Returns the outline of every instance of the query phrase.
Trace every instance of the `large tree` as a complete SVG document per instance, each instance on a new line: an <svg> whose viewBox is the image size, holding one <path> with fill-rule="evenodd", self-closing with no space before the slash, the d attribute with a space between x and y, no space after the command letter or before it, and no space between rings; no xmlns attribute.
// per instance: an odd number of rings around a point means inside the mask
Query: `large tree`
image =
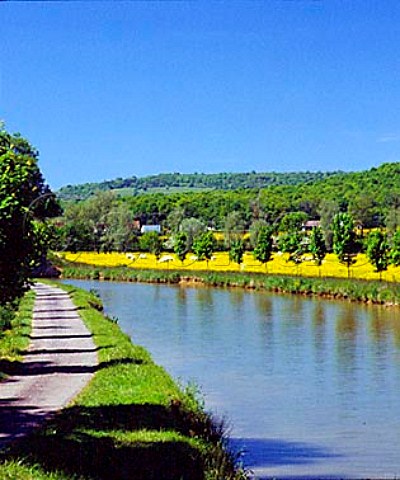
<svg viewBox="0 0 400 480"><path fill-rule="evenodd" d="M0 126L0 304L5 304L21 296L27 287L33 268L41 262L46 252L46 244L44 240L47 235L47 228L44 222L47 217L59 214L60 210L53 194L45 183L38 166L38 152L30 145L28 141L18 134L12 135L5 130L4 126Z"/></svg>
<svg viewBox="0 0 400 480"><path fill-rule="evenodd" d="M325 244L327 251L332 251L333 245L333 219L340 211L338 203L336 201L329 199L321 199L318 210L318 214L320 215L320 221L321 227L324 233Z"/></svg>

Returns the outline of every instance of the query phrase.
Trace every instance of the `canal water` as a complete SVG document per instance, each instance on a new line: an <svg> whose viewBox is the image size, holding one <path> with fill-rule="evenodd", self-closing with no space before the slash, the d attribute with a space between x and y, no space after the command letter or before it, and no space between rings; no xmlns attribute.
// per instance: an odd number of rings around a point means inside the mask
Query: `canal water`
<svg viewBox="0 0 400 480"><path fill-rule="evenodd" d="M207 408L229 420L233 447L244 452L243 461L257 479L362 478L400 478L400 317L398 310L381 307L248 291L144 284L129 284L88 281L67 281L85 289L94 288L101 294L107 314L118 317L120 326L138 344L145 346L151 353L155 361L165 367L173 377L185 383L192 381L201 386Z"/></svg>

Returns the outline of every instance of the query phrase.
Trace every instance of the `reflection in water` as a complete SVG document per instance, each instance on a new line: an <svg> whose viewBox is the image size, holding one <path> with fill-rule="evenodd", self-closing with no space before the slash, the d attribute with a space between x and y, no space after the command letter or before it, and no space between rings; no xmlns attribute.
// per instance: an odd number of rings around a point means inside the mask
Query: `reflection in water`
<svg viewBox="0 0 400 480"><path fill-rule="evenodd" d="M120 326L138 342L149 349L155 361L185 382L194 379L206 396L207 407L222 415L227 415L233 427L232 434L235 446L249 450L244 461L261 478L393 478L400 476L400 344L400 319L397 310L337 302L237 290L186 288L171 286L85 282L71 283L97 289L104 300L107 313L118 317Z"/></svg>
<svg viewBox="0 0 400 480"><path fill-rule="evenodd" d="M312 322L314 343L316 363L316 368L318 369L319 375L317 378L319 380L323 371L324 365L326 358L325 350L326 346L325 344L326 340L326 314L325 310L326 306L322 303L316 301L313 308L312 313Z"/></svg>
<svg viewBox="0 0 400 480"><path fill-rule="evenodd" d="M176 294L177 304L182 311L185 312L186 312L187 304L187 290L184 288L177 288L176 290Z"/></svg>
<svg viewBox="0 0 400 480"><path fill-rule="evenodd" d="M261 318L266 318L264 319L272 320L273 312L273 301L270 295L268 295L260 293L253 296L254 302L255 307L256 307Z"/></svg>
<svg viewBox="0 0 400 480"><path fill-rule="evenodd" d="M394 313L391 317L391 322L390 322L393 335L394 343L399 350L400 348L400 315L394 315Z"/></svg>
<svg viewBox="0 0 400 480"><path fill-rule="evenodd" d="M205 287L201 287L199 288L195 288L195 292L196 302L199 309L207 310L213 307L213 291L211 288Z"/></svg>
<svg viewBox="0 0 400 480"><path fill-rule="evenodd" d="M258 311L259 319L259 345L260 350L264 352L264 363L265 367L268 371L272 371L274 367L274 323L273 302L270 295L257 294L253 296L255 309Z"/></svg>
<svg viewBox="0 0 400 480"><path fill-rule="evenodd" d="M354 401L353 394L357 378L357 338L358 324L355 311L352 304L348 305L342 304L338 310L336 322L336 350L337 372L338 390L344 402L350 402ZM349 391L350 396L346 395Z"/></svg>
<svg viewBox="0 0 400 480"><path fill-rule="evenodd" d="M350 340L352 344L356 341L358 325L353 303L348 305L340 305L340 308L338 308L338 313L337 318L336 329L338 341L345 341Z"/></svg>
<svg viewBox="0 0 400 480"><path fill-rule="evenodd" d="M387 339L390 334L390 324L387 320L387 318L383 309L378 308L369 313L369 329L371 337L374 343L377 343L379 347L384 347L384 345L387 341Z"/></svg>
<svg viewBox="0 0 400 480"><path fill-rule="evenodd" d="M231 301L234 306L241 309L243 306L244 299L245 297L245 293L243 290L239 289L234 289L236 290L232 290L231 295Z"/></svg>

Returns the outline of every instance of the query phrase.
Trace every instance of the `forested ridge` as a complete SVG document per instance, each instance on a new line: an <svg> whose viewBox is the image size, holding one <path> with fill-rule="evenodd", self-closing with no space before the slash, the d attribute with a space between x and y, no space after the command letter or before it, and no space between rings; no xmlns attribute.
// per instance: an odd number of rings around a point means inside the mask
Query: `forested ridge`
<svg viewBox="0 0 400 480"><path fill-rule="evenodd" d="M309 172L293 174L217 174L213 175L197 174L163 174L134 180L143 185L147 184L153 188L169 185L189 186L192 178L193 190L175 190L152 193L139 194L124 195L122 200L136 216L140 217L143 223L161 223L176 206L184 208L186 216L200 218L211 226L220 227L229 212L240 211L246 224L255 218L263 218L268 221L275 221L278 216L293 211L304 211L310 219L318 219L321 215L321 211L328 202L334 204L342 211L349 210L355 218L366 226L380 225L388 215L390 210L397 210L400 206L400 162L384 164L366 171L346 173L342 172L309 174ZM125 189L131 179L121 179L100 184L88 184L64 187L57 193L61 200L83 200L97 192L110 190L118 193L118 186ZM255 183L267 179L269 175L275 179L272 185L265 187L256 187ZM195 190L202 187L213 189L204 191Z"/></svg>
<svg viewBox="0 0 400 480"><path fill-rule="evenodd" d="M97 183L88 183L77 185L68 185L61 188L58 193L59 198L66 200L73 199L85 199L99 191L107 191L111 190L132 195L164 189L167 194L169 190L192 190L204 189L229 190L255 188L264 188L274 185L293 185L318 181L342 173L340 172L296 172L280 173L276 172L258 173L253 171L245 173L218 173L214 174L196 173L187 174L183 173L163 173L142 177L119 178Z"/></svg>
<svg viewBox="0 0 400 480"><path fill-rule="evenodd" d="M202 192L191 192L164 194L159 193L124 197L123 201L133 213L140 217L144 223L159 223L164 221L170 212L176 208L183 208L187 217L196 217L216 228L222 228L227 215L234 211L240 212L247 226L255 219L261 218L272 223L285 213L300 211L306 213L309 219L319 219L323 210L329 203L341 211L350 211L354 218L366 227L383 225L391 210L398 211L400 204L400 162L385 164L367 171L362 172L337 174L320 181L302 183L295 185L278 185L260 189L238 189L229 191L217 190Z"/></svg>

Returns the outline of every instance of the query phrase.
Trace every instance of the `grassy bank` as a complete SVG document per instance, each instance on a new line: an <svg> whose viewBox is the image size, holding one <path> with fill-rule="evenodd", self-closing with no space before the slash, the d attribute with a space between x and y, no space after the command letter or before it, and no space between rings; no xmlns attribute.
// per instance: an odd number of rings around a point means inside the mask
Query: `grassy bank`
<svg viewBox="0 0 400 480"><path fill-rule="evenodd" d="M99 310L101 305L97 298L82 290L66 286L61 287L68 290L82 317L91 331L98 350L99 364L93 379L71 406L65 409L43 428L1 455L0 478L51 480L81 479L190 480L237 479L246 478L243 473L235 471L233 458L226 450L221 428L204 410L193 389L180 389L160 366L155 364L146 350L133 344L114 322L104 317Z"/></svg>
<svg viewBox="0 0 400 480"><path fill-rule="evenodd" d="M32 312L34 303L34 292L28 292L20 302L15 314L12 311L12 316L7 322L7 327L0 332L0 380L15 371L19 363L22 359L22 352L29 346L29 336L31 329Z"/></svg>
<svg viewBox="0 0 400 480"><path fill-rule="evenodd" d="M317 296L361 302L400 306L400 284L391 282L371 281L366 281L351 279L321 278L280 275L269 275L253 273L217 272L170 270L141 270L122 267L115 268L99 267L93 267L85 265L72 265L64 264L63 269L63 276L67 278L108 280L134 282L167 283L175 284L182 283L196 284L217 287L237 287L283 293L292 293L310 296Z"/></svg>

